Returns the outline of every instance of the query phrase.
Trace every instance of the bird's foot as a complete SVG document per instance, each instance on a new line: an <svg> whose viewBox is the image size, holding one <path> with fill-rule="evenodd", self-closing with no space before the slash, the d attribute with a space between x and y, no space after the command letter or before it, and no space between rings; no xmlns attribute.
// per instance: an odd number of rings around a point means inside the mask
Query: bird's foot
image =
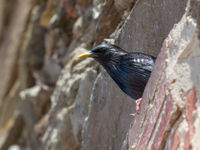
<svg viewBox="0 0 200 150"><path fill-rule="evenodd" d="M129 115L135 117L136 115L136 113L133 113Z"/></svg>
<svg viewBox="0 0 200 150"><path fill-rule="evenodd" d="M136 113L129 114L134 117L135 117L137 113L138 115L140 110L140 105L142 101L142 98L138 98L140 99L136 100Z"/></svg>
<svg viewBox="0 0 200 150"><path fill-rule="evenodd" d="M136 112L138 113L140 110L140 105L142 101L142 98L138 98L140 99L136 100Z"/></svg>

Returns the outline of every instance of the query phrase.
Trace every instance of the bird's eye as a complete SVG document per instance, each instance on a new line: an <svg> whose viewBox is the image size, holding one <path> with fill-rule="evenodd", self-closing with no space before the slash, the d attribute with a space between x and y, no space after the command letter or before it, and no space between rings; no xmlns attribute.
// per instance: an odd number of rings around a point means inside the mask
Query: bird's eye
<svg viewBox="0 0 200 150"><path fill-rule="evenodd" d="M100 53L100 50L96 49L91 52L97 53Z"/></svg>
<svg viewBox="0 0 200 150"><path fill-rule="evenodd" d="M93 49L92 52L98 54L106 52L105 51L105 49L100 48L102 49L99 48L97 49Z"/></svg>
<svg viewBox="0 0 200 150"><path fill-rule="evenodd" d="M109 49L110 48L106 45L100 45L96 47L91 50L92 52L92 53L100 55L100 54L103 55L101 54L105 55Z"/></svg>

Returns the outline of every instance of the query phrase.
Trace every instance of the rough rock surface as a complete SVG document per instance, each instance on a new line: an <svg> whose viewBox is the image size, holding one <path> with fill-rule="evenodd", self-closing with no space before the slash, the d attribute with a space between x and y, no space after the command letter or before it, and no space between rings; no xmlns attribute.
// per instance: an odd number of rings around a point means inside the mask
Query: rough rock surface
<svg viewBox="0 0 200 150"><path fill-rule="evenodd" d="M146 88L144 99L148 102L143 105L141 115L136 117L129 132L129 149L179 149L191 149L189 148L198 149L197 143L193 143L195 132L196 134L196 139L199 135L195 131L198 127L194 123L200 119L197 117L198 111L198 107L199 91L198 93L200 76L197 70L200 63L199 55L200 57L200 42L198 38L196 21L189 15L185 14L177 25L175 25L163 44L161 52L159 55L150 80ZM135 130L136 127L139 130Z"/></svg>
<svg viewBox="0 0 200 150"><path fill-rule="evenodd" d="M199 107L200 91L200 75L199 71L200 61L200 4L199 0L112 0L48 0L40 1L28 0L24 1L2 0L0 4L0 79L0 149L61 150L130 150L134 149L143 150L150 149L154 150L161 149L169 150L182 149L187 150L191 149L198 150L200 135L200 111ZM139 51L158 56L152 75L145 90L140 113L134 117L128 115L135 112L135 102L121 91L101 66L91 59L80 60L76 57L86 50L104 41L117 44L128 51Z"/></svg>

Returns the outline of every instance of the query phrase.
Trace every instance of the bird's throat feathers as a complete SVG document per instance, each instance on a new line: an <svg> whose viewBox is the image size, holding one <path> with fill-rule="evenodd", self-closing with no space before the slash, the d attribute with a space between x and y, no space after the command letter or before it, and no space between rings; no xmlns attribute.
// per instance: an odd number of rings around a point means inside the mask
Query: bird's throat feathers
<svg viewBox="0 0 200 150"><path fill-rule="evenodd" d="M114 75L119 73L119 69L117 63L118 62L109 61L107 62L102 62L101 64L105 69L108 73L108 75L109 73L111 77L114 77Z"/></svg>

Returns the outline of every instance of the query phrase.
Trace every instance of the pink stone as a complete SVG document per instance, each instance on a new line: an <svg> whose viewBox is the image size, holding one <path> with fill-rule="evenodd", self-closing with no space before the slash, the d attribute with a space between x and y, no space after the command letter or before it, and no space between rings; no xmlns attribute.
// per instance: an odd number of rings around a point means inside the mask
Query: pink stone
<svg viewBox="0 0 200 150"><path fill-rule="evenodd" d="M196 106L195 106L197 101L196 92L196 90L194 86L188 95L188 98L186 104L186 118L188 123L189 129L186 135L184 142L184 150L189 150L190 148L190 144L192 139L195 132L195 128L193 124L193 118L192 114L193 112L196 108Z"/></svg>

